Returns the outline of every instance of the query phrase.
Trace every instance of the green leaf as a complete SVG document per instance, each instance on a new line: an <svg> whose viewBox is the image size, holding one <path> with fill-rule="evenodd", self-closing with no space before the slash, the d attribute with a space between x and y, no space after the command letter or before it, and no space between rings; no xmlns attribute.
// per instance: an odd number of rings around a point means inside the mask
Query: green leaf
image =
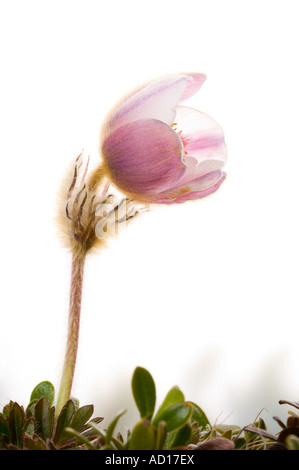
<svg viewBox="0 0 299 470"><path fill-rule="evenodd" d="M238 434L241 432L241 428L239 426L228 424L219 424L221 425L216 425L216 431L220 432L222 435L222 436L226 433L230 431L231 431L232 435Z"/></svg>
<svg viewBox="0 0 299 470"><path fill-rule="evenodd" d="M24 449L27 450L47 450L47 447L45 443L41 438L37 437L36 436L33 440L31 437L27 436L25 436L24 439Z"/></svg>
<svg viewBox="0 0 299 470"><path fill-rule="evenodd" d="M244 449L246 446L246 440L243 438L239 438L233 441L235 445L235 450Z"/></svg>
<svg viewBox="0 0 299 470"><path fill-rule="evenodd" d="M187 422L191 416L192 412L192 405L185 403L178 403L174 405L165 409L159 416L159 421L165 421L167 426L167 432L169 433L174 431L184 426Z"/></svg>
<svg viewBox="0 0 299 470"><path fill-rule="evenodd" d="M156 400L156 393L155 384L153 379L151 375L145 368L137 367L134 372L132 379L132 388L134 399L139 411L141 418L146 418L150 420L154 412Z"/></svg>
<svg viewBox="0 0 299 470"><path fill-rule="evenodd" d="M91 428L99 435L105 440L106 438L106 431L99 426L98 425L94 420L93 420L88 423Z"/></svg>
<svg viewBox="0 0 299 470"><path fill-rule="evenodd" d="M71 419L70 423L70 427L77 431L80 431L85 424L91 417L93 413L94 408L93 405L85 405L75 411Z"/></svg>
<svg viewBox="0 0 299 470"><path fill-rule="evenodd" d="M53 441L60 444L69 438L68 433L64 431L66 427L70 427L70 423L75 410L75 405L74 403L70 398L63 407L58 417L55 430Z"/></svg>
<svg viewBox="0 0 299 470"><path fill-rule="evenodd" d="M34 411L36 403L40 400L39 399L35 399L31 401L30 402L27 407L26 409L26 413L27 417L30 417L34 415Z"/></svg>
<svg viewBox="0 0 299 470"><path fill-rule="evenodd" d="M230 440L232 440L232 430L230 429L226 431L222 434L222 436L220 437Z"/></svg>
<svg viewBox="0 0 299 470"><path fill-rule="evenodd" d="M65 427L65 432L68 433L77 438L77 440L83 444L84 444L91 450L97 450L97 448L91 443L90 443L88 439L87 439L82 435L78 432L76 431L72 428L67 427L66 429Z"/></svg>
<svg viewBox="0 0 299 470"><path fill-rule="evenodd" d="M133 428L129 444L129 450L151 450L155 449L156 441L156 433L154 428L147 419L144 418L138 422Z"/></svg>
<svg viewBox="0 0 299 470"><path fill-rule="evenodd" d="M32 437L34 433L35 429L35 421L33 417L29 417L26 421L24 427L24 435L25 433L30 437Z"/></svg>
<svg viewBox="0 0 299 470"><path fill-rule="evenodd" d="M4 406L3 411L2 413L4 418L8 418L10 413L12 409L15 404L16 403L11 400L10 401L7 405Z"/></svg>
<svg viewBox="0 0 299 470"><path fill-rule="evenodd" d="M112 437L111 440L112 445L113 443L113 448L119 450L126 450L126 448L123 442L118 438L116 438Z"/></svg>
<svg viewBox="0 0 299 470"><path fill-rule="evenodd" d="M115 427L119 419L126 411L123 411L119 413L118 414L110 424L107 429L107 430L102 429L95 421L96 420L91 420L88 424L97 434L101 436L104 442L104 447L101 449L107 449L122 450L126 449L122 441L113 437L113 433L115 429Z"/></svg>
<svg viewBox="0 0 299 470"><path fill-rule="evenodd" d="M9 431L7 422L2 414L0 414L0 436L3 435L9 436Z"/></svg>
<svg viewBox="0 0 299 470"><path fill-rule="evenodd" d="M298 436L291 434L286 437L286 444L288 449L291 450L299 450L299 440Z"/></svg>
<svg viewBox="0 0 299 470"><path fill-rule="evenodd" d="M54 422L54 414L55 410L54 407L50 407L49 401L43 396L36 404L34 409L35 427L35 433L44 440L50 437L52 433Z"/></svg>
<svg viewBox="0 0 299 470"><path fill-rule="evenodd" d="M255 426L260 429L267 430L266 424L264 420L262 418L258 418L260 419L256 422L255 421Z"/></svg>
<svg viewBox="0 0 299 470"><path fill-rule="evenodd" d="M12 444L16 445L17 447L22 448L23 444L23 437L24 433L23 429L25 418L25 413L22 407L15 402L12 407L9 414L7 422L9 428L10 436Z"/></svg>
<svg viewBox="0 0 299 470"><path fill-rule="evenodd" d="M157 426L161 418L160 417L166 409L178 403L183 403L185 400L183 393L181 391L178 386L175 386L170 389L165 398L162 404L159 408L155 416L152 421L153 425Z"/></svg>
<svg viewBox="0 0 299 470"><path fill-rule="evenodd" d="M189 438L190 440L192 430L191 425L188 421L187 424L186 424L175 433L174 434L172 441L171 439L171 445L170 443L171 448L182 446L189 444Z"/></svg>
<svg viewBox="0 0 299 470"><path fill-rule="evenodd" d="M192 402L188 401L187 403L191 405L192 405L193 410L191 420L191 422L196 422L200 428L204 428L211 425L207 417L203 411L199 406Z"/></svg>
<svg viewBox="0 0 299 470"><path fill-rule="evenodd" d="M70 397L70 398L73 402L75 406L75 410L77 411L78 410L80 405L79 400L78 398L74 397Z"/></svg>
<svg viewBox="0 0 299 470"><path fill-rule="evenodd" d="M110 443L111 439L117 423L119 419L126 411L124 410L117 414L117 415L112 422L111 422L106 431L106 436L105 443L108 444Z"/></svg>
<svg viewBox="0 0 299 470"><path fill-rule="evenodd" d="M39 383L33 390L31 394L30 401L31 402L36 399L38 400L43 397L47 398L48 401L50 406L52 406L54 399L55 394L55 390L53 384L47 381L42 381L44 382Z"/></svg>

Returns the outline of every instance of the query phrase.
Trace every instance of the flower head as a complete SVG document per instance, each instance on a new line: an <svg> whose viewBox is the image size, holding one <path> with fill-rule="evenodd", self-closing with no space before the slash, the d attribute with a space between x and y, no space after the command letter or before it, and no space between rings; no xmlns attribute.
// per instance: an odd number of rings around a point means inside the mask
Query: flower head
<svg viewBox="0 0 299 470"><path fill-rule="evenodd" d="M226 160L227 152L222 130L215 120L200 111L180 105L181 103L196 93L205 81L205 75L197 73L183 75L177 74L156 80L132 93L121 102L116 107L108 116L102 130L101 149L104 161L104 170L112 182L125 193L137 200L147 203L179 203L187 200L200 198L212 193L220 186L226 176L223 170Z"/></svg>

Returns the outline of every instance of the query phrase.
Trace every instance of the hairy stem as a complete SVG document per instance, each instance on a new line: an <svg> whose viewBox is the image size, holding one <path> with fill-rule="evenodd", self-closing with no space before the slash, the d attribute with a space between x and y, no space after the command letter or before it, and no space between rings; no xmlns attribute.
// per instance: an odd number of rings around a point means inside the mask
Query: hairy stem
<svg viewBox="0 0 299 470"><path fill-rule="evenodd" d="M74 253L72 260L71 286L70 291L69 309L68 328L66 348L63 369L58 396L55 411L57 417L65 403L70 398L76 362L79 336L80 318L82 293L83 277L84 272L85 256L76 256Z"/></svg>

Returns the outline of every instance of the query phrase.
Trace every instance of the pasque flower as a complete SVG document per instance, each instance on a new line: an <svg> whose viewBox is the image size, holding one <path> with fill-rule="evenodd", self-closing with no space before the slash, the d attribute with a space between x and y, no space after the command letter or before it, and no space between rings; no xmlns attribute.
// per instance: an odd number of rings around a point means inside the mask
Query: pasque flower
<svg viewBox="0 0 299 470"><path fill-rule="evenodd" d="M149 203L178 203L207 196L217 190L226 176L223 170L227 154L226 146L222 130L215 120L200 111L180 105L197 92L206 79L205 75L198 73L177 74L158 79L135 91L118 104L109 114L103 126L101 140L101 151L103 158L103 171L118 188L138 201Z"/></svg>
<svg viewBox="0 0 299 470"><path fill-rule="evenodd" d="M76 160L75 164L62 186L59 207L59 221L72 255L72 265L67 342L62 375L56 407L56 416L70 397L77 355L84 269L86 256L99 244L102 246L105 240L104 232L111 236L110 225L121 224L135 217L139 211L147 210L150 203L161 203L170 204L203 197L215 191L221 184L225 176L222 170L226 160L226 147L222 130L212 118L198 111L180 104L197 92L205 80L205 75L197 74L177 74L156 80L132 93L119 103L108 116L102 130L101 149L103 160L91 173L88 169L89 164L84 165L82 153ZM109 189L111 181L122 193L120 201L114 198Z"/></svg>

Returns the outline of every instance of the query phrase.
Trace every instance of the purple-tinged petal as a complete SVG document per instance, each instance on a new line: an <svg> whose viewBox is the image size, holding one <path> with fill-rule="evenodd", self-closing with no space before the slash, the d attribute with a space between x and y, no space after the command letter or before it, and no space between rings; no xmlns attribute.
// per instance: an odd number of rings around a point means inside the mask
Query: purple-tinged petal
<svg viewBox="0 0 299 470"><path fill-rule="evenodd" d="M104 141L102 145L103 156L106 163L109 175L114 183L123 191L128 194L134 195L138 200L146 200L148 196L152 195L167 189L175 185L182 177L186 171L186 167L182 162L183 146L179 137L173 129L163 122L156 120L142 120L128 123L110 133Z"/></svg>
<svg viewBox="0 0 299 470"><path fill-rule="evenodd" d="M189 74L185 74L188 76L188 80L187 85L179 103L180 103L188 99L196 93L201 87L205 81L207 77L203 74L199 73L191 73Z"/></svg>
<svg viewBox="0 0 299 470"><path fill-rule="evenodd" d="M152 82L132 93L111 111L103 127L103 137L106 137L109 132L130 122L143 119L157 119L169 125L172 125L176 113L175 109L181 98L187 86L188 76L178 74L168 76Z"/></svg>

